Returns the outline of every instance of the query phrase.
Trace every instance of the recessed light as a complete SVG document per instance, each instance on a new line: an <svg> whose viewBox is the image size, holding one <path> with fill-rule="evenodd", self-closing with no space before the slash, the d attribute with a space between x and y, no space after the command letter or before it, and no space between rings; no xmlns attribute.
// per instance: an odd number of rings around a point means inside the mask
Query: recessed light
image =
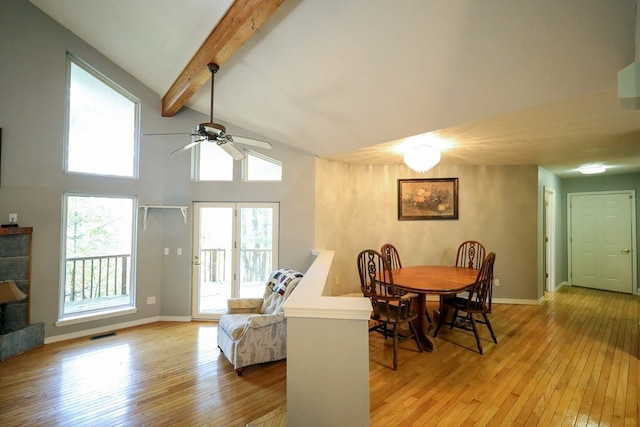
<svg viewBox="0 0 640 427"><path fill-rule="evenodd" d="M606 171L606 167L603 165L587 165L579 167L579 171L583 174L597 174L602 173Z"/></svg>

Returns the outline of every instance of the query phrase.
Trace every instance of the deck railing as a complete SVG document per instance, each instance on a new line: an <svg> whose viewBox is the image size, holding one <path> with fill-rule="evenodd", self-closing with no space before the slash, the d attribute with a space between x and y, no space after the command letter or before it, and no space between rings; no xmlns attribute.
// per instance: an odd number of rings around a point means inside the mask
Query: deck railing
<svg viewBox="0 0 640 427"><path fill-rule="evenodd" d="M272 261L272 249L240 249L240 255L243 262L241 263L240 280L241 283L258 281L261 282L265 280L271 271Z"/></svg>
<svg viewBox="0 0 640 427"><path fill-rule="evenodd" d="M226 280L226 250L222 248L214 248L212 249L201 249L200 256L201 280L205 282L210 282L214 283L223 282Z"/></svg>
<svg viewBox="0 0 640 427"><path fill-rule="evenodd" d="M129 289L129 272L130 254L119 254L94 257L79 257L67 259L67 281L65 298L67 302L124 295L128 295ZM240 253L243 267L240 272L240 279L242 283L257 281L262 281L270 274L272 262L272 251L268 249L242 249ZM226 250L221 248L201 250L200 257L202 280L206 282L221 283L227 280L227 265Z"/></svg>
<svg viewBox="0 0 640 427"><path fill-rule="evenodd" d="M241 261L240 282L263 281L269 274L271 270L272 260L272 249L241 249L240 252ZM210 249L202 249L200 253L201 277L204 282L223 282L227 280L227 265L226 250L222 248L214 248Z"/></svg>
<svg viewBox="0 0 640 427"><path fill-rule="evenodd" d="M129 254L119 254L117 255L108 255L97 257L79 257L67 259L67 280L65 301L76 301L123 295L127 295L129 291Z"/></svg>

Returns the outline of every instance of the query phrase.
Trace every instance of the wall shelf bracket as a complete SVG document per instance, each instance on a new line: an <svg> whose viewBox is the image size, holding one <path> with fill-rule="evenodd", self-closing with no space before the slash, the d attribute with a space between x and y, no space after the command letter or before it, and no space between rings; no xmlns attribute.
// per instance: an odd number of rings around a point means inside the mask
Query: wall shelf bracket
<svg viewBox="0 0 640 427"><path fill-rule="evenodd" d="M187 214L188 206L178 206L156 205L141 205L138 207L144 209L143 222L143 228L146 229L147 227L147 220L149 209L179 209L183 217L185 225L187 222Z"/></svg>

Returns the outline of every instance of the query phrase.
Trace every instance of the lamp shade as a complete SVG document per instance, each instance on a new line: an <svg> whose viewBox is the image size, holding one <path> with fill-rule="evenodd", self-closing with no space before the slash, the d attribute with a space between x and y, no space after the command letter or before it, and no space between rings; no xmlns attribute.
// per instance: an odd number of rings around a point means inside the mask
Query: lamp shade
<svg viewBox="0 0 640 427"><path fill-rule="evenodd" d="M426 172L436 166L441 160L441 152L428 144L417 144L404 152L404 163L413 170L420 173Z"/></svg>
<svg viewBox="0 0 640 427"><path fill-rule="evenodd" d="M14 280L9 280L5 281L0 281L0 304L11 302L19 301L26 298L28 295L21 291L17 285Z"/></svg>

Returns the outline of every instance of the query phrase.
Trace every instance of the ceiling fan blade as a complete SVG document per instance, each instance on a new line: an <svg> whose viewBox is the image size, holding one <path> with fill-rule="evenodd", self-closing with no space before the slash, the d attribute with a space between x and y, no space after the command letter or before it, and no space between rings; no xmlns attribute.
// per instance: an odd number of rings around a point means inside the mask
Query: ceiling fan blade
<svg viewBox="0 0 640 427"><path fill-rule="evenodd" d="M230 141L261 148L268 149L272 148L271 144L268 142L254 139L240 136L235 136L227 135L226 138Z"/></svg>
<svg viewBox="0 0 640 427"><path fill-rule="evenodd" d="M179 148L171 153L172 155L175 154L186 151L202 142L207 140L204 138L201 139L197 140L189 143Z"/></svg>
<svg viewBox="0 0 640 427"><path fill-rule="evenodd" d="M237 148L233 146L233 144L229 142L218 142L218 146L221 148L234 158L234 160L240 160L245 158L245 154Z"/></svg>
<svg viewBox="0 0 640 427"><path fill-rule="evenodd" d="M162 136L181 135L185 135L196 136L199 134L192 133L188 133L182 132L180 133L144 133L140 135L143 136Z"/></svg>

